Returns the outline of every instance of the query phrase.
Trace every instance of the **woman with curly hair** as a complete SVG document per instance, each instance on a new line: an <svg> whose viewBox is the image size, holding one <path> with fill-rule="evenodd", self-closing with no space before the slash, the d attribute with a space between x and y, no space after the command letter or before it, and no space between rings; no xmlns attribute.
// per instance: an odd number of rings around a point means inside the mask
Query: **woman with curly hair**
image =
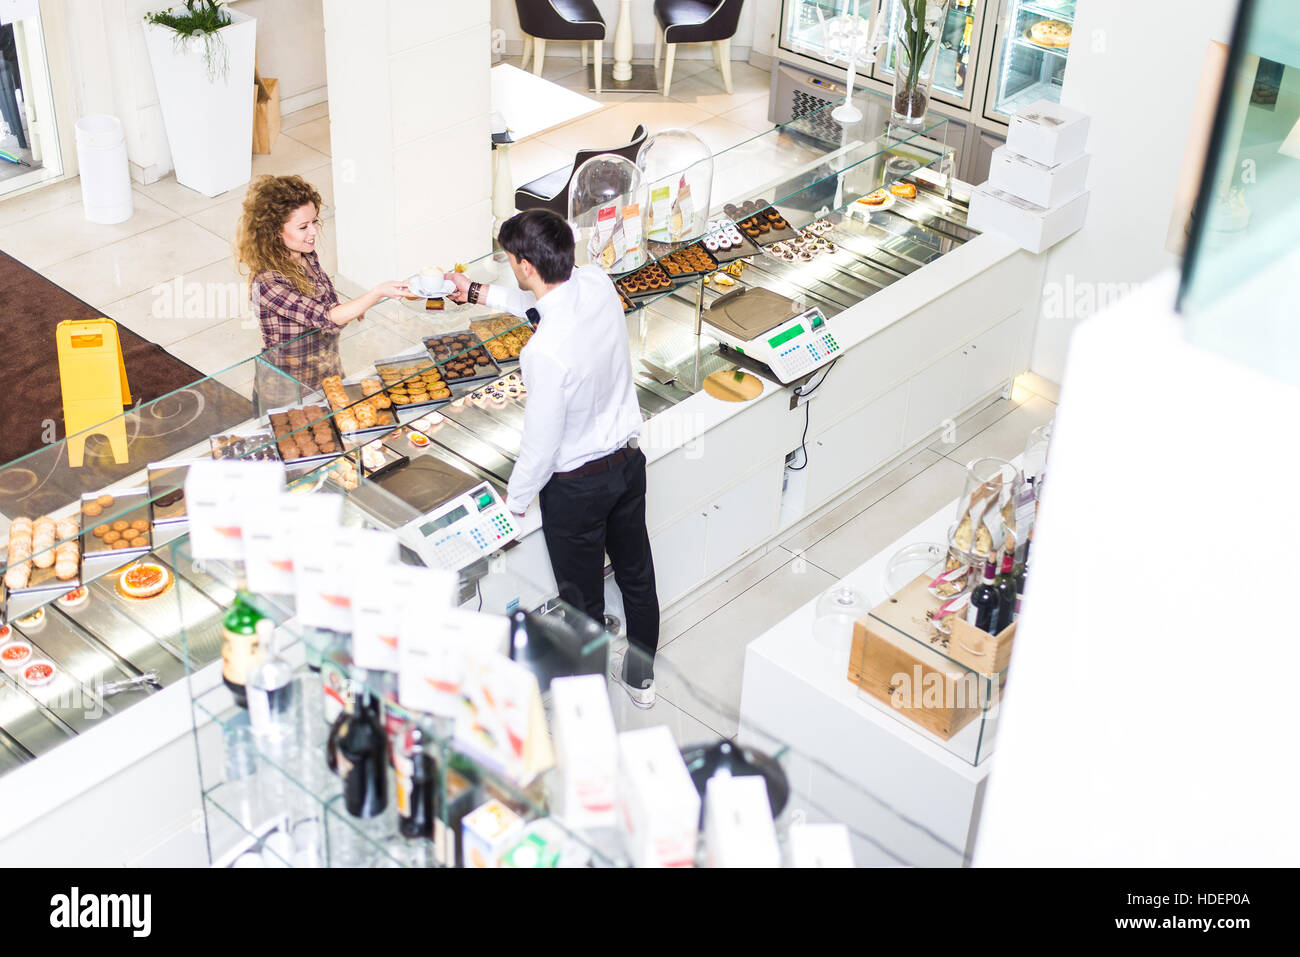
<svg viewBox="0 0 1300 957"><path fill-rule="evenodd" d="M300 176L261 176L252 182L244 202L236 242L239 263L251 274L251 301L271 363L296 380L314 389L326 375L339 374L338 340L342 327L364 317L365 312L386 298L397 298L410 293L404 282L388 281L349 301L342 303L330 279L321 266L315 246L321 225L319 217L322 205L321 194ZM292 390L263 388L275 377L260 375L258 393L269 400L268 390L283 395Z"/></svg>

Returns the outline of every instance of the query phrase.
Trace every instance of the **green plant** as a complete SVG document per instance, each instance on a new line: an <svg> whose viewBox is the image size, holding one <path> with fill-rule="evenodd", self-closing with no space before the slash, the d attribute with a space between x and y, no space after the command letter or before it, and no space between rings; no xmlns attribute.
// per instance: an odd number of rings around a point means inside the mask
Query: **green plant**
<svg viewBox="0 0 1300 957"><path fill-rule="evenodd" d="M204 59L209 80L214 81L228 73L228 50L217 31L231 23L231 17L221 0L185 0L183 12L175 8L146 14L146 22L173 30L176 34L175 42L178 50L184 48L190 39L201 37L204 43Z"/></svg>
<svg viewBox="0 0 1300 957"><path fill-rule="evenodd" d="M903 13L900 36L900 51L907 58L909 86L914 87L919 79L921 66L936 40L926 26L928 0L899 0ZM935 5L942 6L941 0Z"/></svg>

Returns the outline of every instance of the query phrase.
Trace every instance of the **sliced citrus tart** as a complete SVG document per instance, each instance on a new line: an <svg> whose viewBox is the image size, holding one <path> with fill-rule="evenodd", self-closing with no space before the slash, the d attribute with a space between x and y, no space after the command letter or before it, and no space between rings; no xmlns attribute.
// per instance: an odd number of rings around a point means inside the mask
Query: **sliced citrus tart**
<svg viewBox="0 0 1300 957"><path fill-rule="evenodd" d="M154 563L142 562L127 569L120 577L119 582L122 592L133 598L149 598L157 595L166 589L170 582L170 573L162 566Z"/></svg>

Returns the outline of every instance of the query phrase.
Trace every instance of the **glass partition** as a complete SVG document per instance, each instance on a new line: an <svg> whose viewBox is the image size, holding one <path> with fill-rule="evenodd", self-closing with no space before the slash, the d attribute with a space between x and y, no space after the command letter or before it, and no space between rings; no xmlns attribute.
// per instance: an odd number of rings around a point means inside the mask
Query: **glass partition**
<svg viewBox="0 0 1300 957"><path fill-rule="evenodd" d="M1300 324L1295 323L1294 281L1300 253L1292 225L1300 208L1300 36L1292 6L1279 0L1246 0L1240 8L1191 224L1178 302L1193 341L1288 380L1300 383Z"/></svg>

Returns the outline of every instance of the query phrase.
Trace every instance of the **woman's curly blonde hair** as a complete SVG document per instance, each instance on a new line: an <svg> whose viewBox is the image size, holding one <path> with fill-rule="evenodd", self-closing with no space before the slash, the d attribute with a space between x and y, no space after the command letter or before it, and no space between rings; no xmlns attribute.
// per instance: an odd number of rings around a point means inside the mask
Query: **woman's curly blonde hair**
<svg viewBox="0 0 1300 957"><path fill-rule="evenodd" d="M316 295L315 283L280 239L283 227L295 210L309 203L315 205L318 216L322 210L322 197L317 190L298 175L282 176L263 175L253 180L244 201L235 241L238 262L249 270L252 277L267 271L277 272L288 278L303 295Z"/></svg>

